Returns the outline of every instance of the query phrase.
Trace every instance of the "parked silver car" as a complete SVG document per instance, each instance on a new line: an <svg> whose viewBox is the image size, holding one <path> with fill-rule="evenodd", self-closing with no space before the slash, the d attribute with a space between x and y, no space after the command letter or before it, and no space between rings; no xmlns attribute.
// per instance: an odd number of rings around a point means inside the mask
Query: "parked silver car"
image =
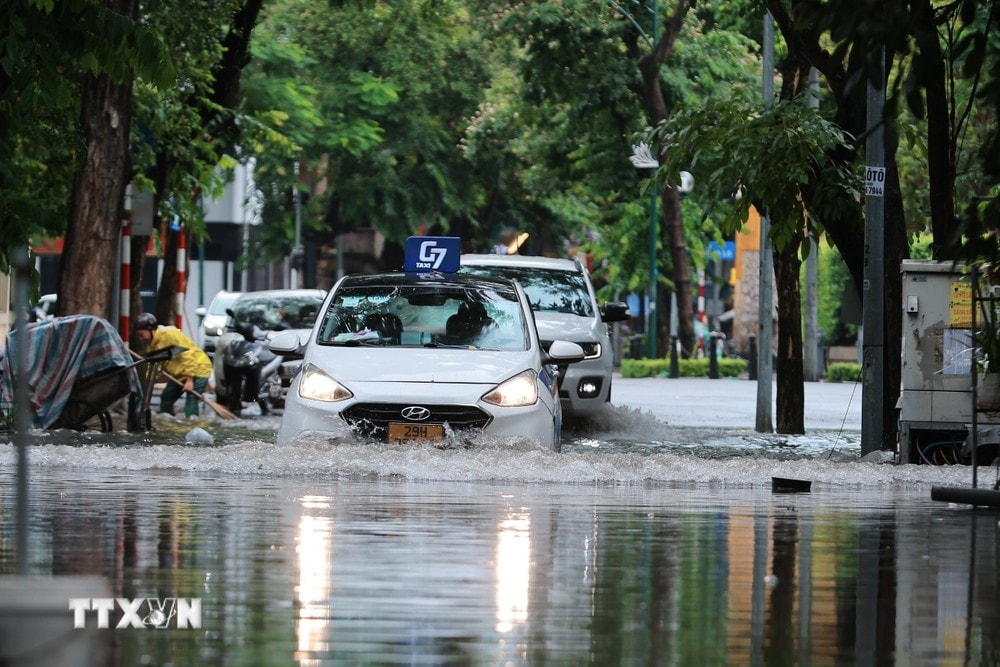
<svg viewBox="0 0 1000 667"><path fill-rule="evenodd" d="M607 323L627 320L632 316L627 305L621 302L608 302L600 307L587 269L579 259L563 259L535 256L488 254L462 254L460 273L514 278L519 282L528 296L544 349L554 340L565 340L580 344L586 355L584 360L565 369L560 390L563 413L568 417L585 416L595 413L610 399L614 359Z"/></svg>
<svg viewBox="0 0 1000 667"><path fill-rule="evenodd" d="M222 290L215 295L208 307L202 306L196 308L195 312L202 320L199 328L200 336L199 344L209 356L213 356L217 346L218 338L224 333L227 316L226 309L231 307L242 292L237 292Z"/></svg>

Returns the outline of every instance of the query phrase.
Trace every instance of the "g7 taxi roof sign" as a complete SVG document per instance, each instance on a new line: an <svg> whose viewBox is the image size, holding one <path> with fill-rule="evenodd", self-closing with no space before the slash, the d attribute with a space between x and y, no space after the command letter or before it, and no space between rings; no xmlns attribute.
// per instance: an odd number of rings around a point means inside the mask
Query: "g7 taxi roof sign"
<svg viewBox="0 0 1000 667"><path fill-rule="evenodd" d="M434 271L445 273L456 273L460 267L461 249L461 239L457 237L411 236L406 241L405 248L404 271L420 273Z"/></svg>

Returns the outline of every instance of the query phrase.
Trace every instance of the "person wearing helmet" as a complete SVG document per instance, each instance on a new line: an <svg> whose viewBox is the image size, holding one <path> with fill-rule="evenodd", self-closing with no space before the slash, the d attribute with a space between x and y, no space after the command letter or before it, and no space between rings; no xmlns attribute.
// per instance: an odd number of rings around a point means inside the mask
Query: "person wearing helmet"
<svg viewBox="0 0 1000 667"><path fill-rule="evenodd" d="M172 326L160 326L152 313L142 312L136 318L136 335L147 345L147 353L173 346L184 347L185 351L162 363L162 369L182 383L183 387L173 382L168 382L161 392L159 412L174 415L174 404L182 393L186 393L185 406L185 418L199 415L200 405L198 396L191 392L204 393L212 370L212 362L205 352L199 348L182 330Z"/></svg>

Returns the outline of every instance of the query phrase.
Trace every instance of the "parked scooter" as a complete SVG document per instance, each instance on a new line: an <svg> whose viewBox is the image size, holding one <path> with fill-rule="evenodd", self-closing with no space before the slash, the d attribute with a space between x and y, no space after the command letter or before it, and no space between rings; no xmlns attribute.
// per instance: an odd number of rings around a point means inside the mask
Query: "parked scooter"
<svg viewBox="0 0 1000 667"><path fill-rule="evenodd" d="M262 415L268 414L271 408L280 409L284 407L279 372L284 357L274 354L268 347L266 332L255 324L238 320L232 309L226 309L229 318L225 332L218 340L214 361L216 399L234 413L239 414L245 404L257 402Z"/></svg>

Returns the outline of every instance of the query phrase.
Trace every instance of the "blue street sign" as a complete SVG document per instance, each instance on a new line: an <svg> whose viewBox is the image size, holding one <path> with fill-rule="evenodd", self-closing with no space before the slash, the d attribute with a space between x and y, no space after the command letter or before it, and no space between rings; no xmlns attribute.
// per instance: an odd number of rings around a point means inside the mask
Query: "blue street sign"
<svg viewBox="0 0 1000 667"><path fill-rule="evenodd" d="M714 241L710 241L706 249L706 254L713 256L722 261L734 261L736 257L734 241L725 241L724 247L720 247L718 243Z"/></svg>
<svg viewBox="0 0 1000 667"><path fill-rule="evenodd" d="M445 273L456 273L460 267L461 247L461 241L459 237L412 236L406 240L404 267L405 272L417 273L435 271Z"/></svg>

